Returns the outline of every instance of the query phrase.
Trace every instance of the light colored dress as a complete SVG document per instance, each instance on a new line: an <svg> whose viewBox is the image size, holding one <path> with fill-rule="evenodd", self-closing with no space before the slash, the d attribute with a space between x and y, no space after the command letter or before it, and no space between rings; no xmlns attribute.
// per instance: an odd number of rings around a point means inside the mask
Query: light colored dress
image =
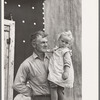
<svg viewBox="0 0 100 100"><path fill-rule="evenodd" d="M73 87L74 79L74 73L72 61L71 56L71 50L67 48L60 48L56 49L53 53L53 54L50 59L49 65L49 69L48 80L62 87L66 87L71 88ZM64 71L64 66L67 65L70 67L69 71L69 75L67 79L65 80L62 79L62 74Z"/></svg>

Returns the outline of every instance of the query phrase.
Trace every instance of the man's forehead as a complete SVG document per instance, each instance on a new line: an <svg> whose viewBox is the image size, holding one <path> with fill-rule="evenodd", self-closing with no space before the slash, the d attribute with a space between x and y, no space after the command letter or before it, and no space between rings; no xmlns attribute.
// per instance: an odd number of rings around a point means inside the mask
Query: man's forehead
<svg viewBox="0 0 100 100"><path fill-rule="evenodd" d="M37 40L43 41L47 41L47 37L44 37L40 35L37 37Z"/></svg>

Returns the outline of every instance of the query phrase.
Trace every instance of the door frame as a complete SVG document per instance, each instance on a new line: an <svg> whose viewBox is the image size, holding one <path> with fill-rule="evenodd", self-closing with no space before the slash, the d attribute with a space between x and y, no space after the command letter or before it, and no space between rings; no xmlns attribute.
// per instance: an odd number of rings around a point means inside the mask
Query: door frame
<svg viewBox="0 0 100 100"><path fill-rule="evenodd" d="M9 50L8 53L9 53L9 56L8 59L9 59L8 65L9 65L9 69L8 69L9 71L8 71L9 73L8 73L8 82L7 83L8 83L8 89L7 89L7 92L8 93L7 96L8 97L7 100L13 100L13 88L12 88L12 85L13 85L13 80L14 80L14 51L15 51L15 21L8 20L4 19L4 27L6 25L10 26L9 32L10 31L10 36L9 37L10 37L10 43L8 44L9 45ZM3 66L3 69L4 69L4 66ZM5 93L4 93L4 96L5 96ZM4 38L3 38L4 41ZM5 32L4 33L5 34ZM5 31L5 30L4 31ZM5 36L5 35L4 36ZM4 78L5 79L5 78ZM4 92L5 92L5 91Z"/></svg>

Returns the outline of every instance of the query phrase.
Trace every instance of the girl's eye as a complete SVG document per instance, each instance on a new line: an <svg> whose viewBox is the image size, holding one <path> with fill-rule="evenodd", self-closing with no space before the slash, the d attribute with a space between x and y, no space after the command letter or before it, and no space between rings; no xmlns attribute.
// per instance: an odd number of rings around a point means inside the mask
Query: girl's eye
<svg viewBox="0 0 100 100"><path fill-rule="evenodd" d="M64 42L63 39L62 42Z"/></svg>
<svg viewBox="0 0 100 100"><path fill-rule="evenodd" d="M65 43L68 44L68 42Z"/></svg>

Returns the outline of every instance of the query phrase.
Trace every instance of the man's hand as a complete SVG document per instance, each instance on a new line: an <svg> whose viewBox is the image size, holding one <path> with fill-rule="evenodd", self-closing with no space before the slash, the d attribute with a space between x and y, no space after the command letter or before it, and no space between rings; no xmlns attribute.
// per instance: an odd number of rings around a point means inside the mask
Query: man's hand
<svg viewBox="0 0 100 100"><path fill-rule="evenodd" d="M31 100L31 97L24 96L23 94L20 94L16 95L17 96L13 99L16 100Z"/></svg>

